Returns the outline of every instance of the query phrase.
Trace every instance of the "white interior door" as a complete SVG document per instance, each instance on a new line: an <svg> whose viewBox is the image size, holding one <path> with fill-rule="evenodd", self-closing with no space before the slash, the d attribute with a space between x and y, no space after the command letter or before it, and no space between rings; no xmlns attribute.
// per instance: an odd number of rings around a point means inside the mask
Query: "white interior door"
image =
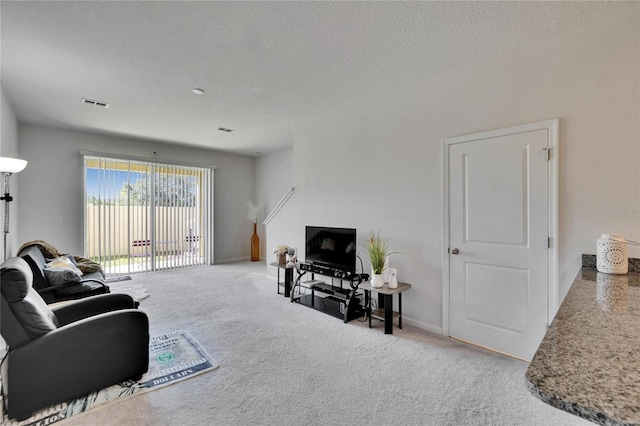
<svg viewBox="0 0 640 426"><path fill-rule="evenodd" d="M549 164L550 132L547 128L528 130L519 127L448 140L449 260L449 335L455 338L528 360L532 358L546 331L549 306L549 257L550 225Z"/></svg>

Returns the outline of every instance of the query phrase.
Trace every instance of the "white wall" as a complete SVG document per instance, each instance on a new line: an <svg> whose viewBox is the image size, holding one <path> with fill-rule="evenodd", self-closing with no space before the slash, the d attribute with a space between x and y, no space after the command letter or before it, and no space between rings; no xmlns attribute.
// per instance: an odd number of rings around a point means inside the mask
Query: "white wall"
<svg viewBox="0 0 640 426"><path fill-rule="evenodd" d="M214 200L215 220L214 224L215 242L214 253L216 262L250 258L250 240L253 229L252 225L246 218L246 201L254 199L254 176L255 170L253 158L187 147L101 135L25 125L19 125L19 151L21 158L28 160L29 165L20 175L21 196L17 200L22 221L17 233L20 243L36 239L47 241L63 252L83 253L83 160L79 152L84 150L148 158L152 158L155 150L158 160L177 161L215 167ZM62 224L55 224L55 217L62 217Z"/></svg>
<svg viewBox="0 0 640 426"><path fill-rule="evenodd" d="M258 231L261 238L261 249L260 254L261 258L266 260L267 265L275 260L272 250L276 244L287 244L286 240L268 243L267 228L262 224L265 219L293 186L292 148L283 150L261 156L256 159L256 190L257 198L256 202L263 205L262 215L258 219ZM287 210L286 203L283 208L275 218L280 218L286 220Z"/></svg>
<svg viewBox="0 0 640 426"><path fill-rule="evenodd" d="M0 156L7 157L18 158L18 122L1 86L0 88ZM20 218L18 214L17 204L14 199L10 204L10 210L9 214L10 222L9 234L7 234L7 254L14 254L18 247L18 240L17 231ZM17 200L20 196L19 186L20 174L14 174L10 180L10 194ZM4 219L5 203L3 200L0 204L0 209L2 212L2 225L0 225L0 233L4 232ZM0 259L4 259L4 244L0 241L0 251L1 255ZM0 187L4 196L4 180L0 175Z"/></svg>
<svg viewBox="0 0 640 426"><path fill-rule="evenodd" d="M640 241L640 192L639 61L640 39L638 14L630 14L611 21L592 23L581 31L538 42L524 49L450 72L392 95L370 99L358 105L346 106L298 126L293 137L293 181L296 191L286 210L268 229L268 246L282 241L303 247L305 224L356 227L360 243L370 230L379 230L391 239L390 247L404 254L391 257L400 280L414 284L404 301L403 310L409 322L429 330L440 331L442 326L442 263L445 257L441 249L442 205L441 197L442 179L441 149L444 138L555 118L560 118L559 215L559 301L563 298L579 270L582 253L595 253L596 239L604 232L622 233L629 239ZM632 248L629 255L640 258L640 249ZM361 246L360 253L368 270L366 254Z"/></svg>

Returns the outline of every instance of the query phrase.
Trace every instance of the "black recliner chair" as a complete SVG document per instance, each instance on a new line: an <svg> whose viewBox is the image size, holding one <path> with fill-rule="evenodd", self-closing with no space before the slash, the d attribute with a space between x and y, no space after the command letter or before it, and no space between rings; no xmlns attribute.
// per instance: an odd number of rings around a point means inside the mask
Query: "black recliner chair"
<svg viewBox="0 0 640 426"><path fill-rule="evenodd" d="M104 282L104 277L102 272L95 272L87 273L78 281L67 282L61 285L51 285L47 279L44 272L47 261L39 246L33 245L19 251L18 256L24 259L30 267L33 274L33 287L40 295L47 304L63 301L75 300L100 294L110 293L110 289Z"/></svg>
<svg viewBox="0 0 640 426"><path fill-rule="evenodd" d="M1 313L0 324L1 334L8 346L8 353L2 364L2 381L8 417L20 420L27 418L36 411L61 402L67 401L129 379L138 379L148 370L149 356L149 322L145 313L134 308L136 303L130 296L122 294L106 294L79 300L51 309L33 288L33 274L28 264L21 258L14 257L7 260L0 266Z"/></svg>

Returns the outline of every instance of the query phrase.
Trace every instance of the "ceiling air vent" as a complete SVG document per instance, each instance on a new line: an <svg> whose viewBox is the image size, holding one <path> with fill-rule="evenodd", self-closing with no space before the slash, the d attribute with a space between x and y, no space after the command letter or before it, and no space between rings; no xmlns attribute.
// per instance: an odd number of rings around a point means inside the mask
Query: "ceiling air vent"
<svg viewBox="0 0 640 426"><path fill-rule="evenodd" d="M99 107L105 108L105 109L109 108L109 104L107 103L100 102L93 100L88 99L86 98L82 98L81 101L83 103L94 106Z"/></svg>
<svg viewBox="0 0 640 426"><path fill-rule="evenodd" d="M220 131L226 132L230 132L234 131L232 129L220 127L220 128L217 129Z"/></svg>

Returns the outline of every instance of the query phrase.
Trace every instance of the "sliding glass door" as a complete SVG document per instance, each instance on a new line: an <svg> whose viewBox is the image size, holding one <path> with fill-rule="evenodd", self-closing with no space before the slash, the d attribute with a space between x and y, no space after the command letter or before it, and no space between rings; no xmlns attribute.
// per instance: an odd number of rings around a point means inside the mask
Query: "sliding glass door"
<svg viewBox="0 0 640 426"><path fill-rule="evenodd" d="M211 263L212 257L211 249L213 216L212 202L213 196L213 170L208 168L126 159L112 158L85 154L85 219L86 251L88 256L101 264L109 277L134 273L186 267Z"/></svg>

